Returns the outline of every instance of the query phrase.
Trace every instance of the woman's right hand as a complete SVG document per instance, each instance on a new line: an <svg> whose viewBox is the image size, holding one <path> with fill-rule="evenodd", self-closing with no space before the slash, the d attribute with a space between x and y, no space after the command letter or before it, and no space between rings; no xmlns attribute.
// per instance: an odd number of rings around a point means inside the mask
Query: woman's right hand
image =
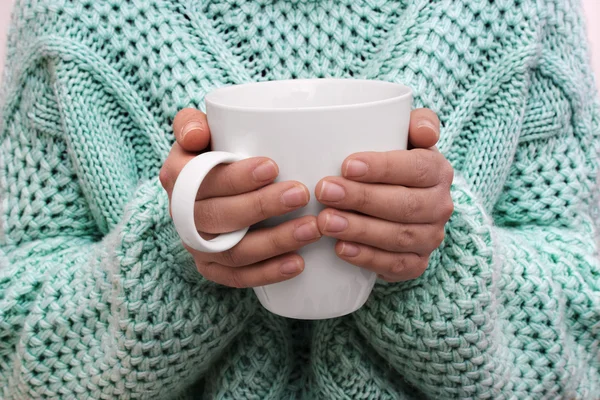
<svg viewBox="0 0 600 400"><path fill-rule="evenodd" d="M273 183L278 174L278 168L273 160L263 157L256 157L229 164L216 166L205 178L197 194L194 212L196 227L200 234L208 239L217 234L231 232L257 223L266 219L293 211L306 205L311 197L308 188L300 182L292 181ZM198 271L207 279L223 285L240 288L261 286L290 279L301 273L304 267L304 260L295 251L321 238L315 216L305 216L274 227L251 231L232 249L219 253L203 253L186 246L187 250L193 255ZM207 149L210 139L210 133L205 114L195 109L183 109L174 117L173 128L176 140L160 172L160 180L170 199L175 182L182 168L197 155Z"/></svg>

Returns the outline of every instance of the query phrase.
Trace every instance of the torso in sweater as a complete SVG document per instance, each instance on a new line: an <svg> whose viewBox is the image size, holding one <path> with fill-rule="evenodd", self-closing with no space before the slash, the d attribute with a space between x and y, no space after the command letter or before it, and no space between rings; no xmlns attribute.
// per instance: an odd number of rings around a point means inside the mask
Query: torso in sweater
<svg viewBox="0 0 600 400"><path fill-rule="evenodd" d="M5 398L166 398L186 391L212 399L355 398L386 399L437 397L526 398L586 397L600 392L598 365L599 272L592 235L597 221L594 207L598 114L583 38L581 17L574 1L496 0L398 0L319 0L111 1L21 0L17 8L9 52L2 126L2 258L8 267L0 268L0 383ZM442 122L440 147L458 172L452 195L457 206L443 245L434 254L426 274L413 282L377 286L368 304L352 316L323 322L292 322L264 312L250 292L217 287L198 276L174 233L156 177L171 144L170 124L178 109L203 106L204 95L215 87L252 81L310 77L366 78L400 82L413 88L416 106L434 109Z"/></svg>

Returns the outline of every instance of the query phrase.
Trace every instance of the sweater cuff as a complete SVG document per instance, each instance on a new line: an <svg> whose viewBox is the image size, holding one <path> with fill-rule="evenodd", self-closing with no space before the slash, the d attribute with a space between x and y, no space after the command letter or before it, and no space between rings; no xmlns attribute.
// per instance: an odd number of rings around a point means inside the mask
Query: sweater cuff
<svg viewBox="0 0 600 400"><path fill-rule="evenodd" d="M399 372L411 384L432 393L438 393L440 389L430 383L440 381L440 371L445 368L453 369L452 359L447 357L458 343L475 358L483 355L484 351L471 343L474 338L485 338L492 332L494 317L493 296L494 271L492 225L481 204L462 177L457 175L451 189L455 210L446 227L446 237L441 246L432 254L429 267L421 277L412 281L376 285L367 303L353 315L359 329L371 346ZM440 360L439 371L432 367L432 360ZM444 385L451 387L457 384L444 378Z"/></svg>
<svg viewBox="0 0 600 400"><path fill-rule="evenodd" d="M445 240L432 257L430 264L432 268L429 277L433 277L437 273L436 268L443 268L447 270L452 265L460 266L467 269L456 271L459 275L455 278L463 277L467 274L478 275L492 266L493 244L493 221L486 211L483 203L472 190L467 181L457 171L451 189L451 194L454 205L454 212L445 228Z"/></svg>
<svg viewBox="0 0 600 400"><path fill-rule="evenodd" d="M445 227L445 238L442 244L431 254L429 265L421 277L410 281L391 283L379 280L377 286L394 291L405 290L425 285L432 281L441 282L447 279L442 277L451 272L464 276L469 273L468 269L482 263L488 265L492 265L492 246L493 242L492 233L492 219L487 214L482 203L473 192L464 178L457 170L451 189L451 195L454 206L454 212Z"/></svg>
<svg viewBox="0 0 600 400"><path fill-rule="evenodd" d="M121 271L131 265L137 264L141 259L148 258L158 260L166 268L176 272L185 280L192 283L213 284L206 280L198 273L192 256L185 248L176 230L169 212L169 202L167 194L160 183L157 177L141 184L137 189L133 200L126 208L122 222L115 230L118 237L117 256L122 257L120 261Z"/></svg>

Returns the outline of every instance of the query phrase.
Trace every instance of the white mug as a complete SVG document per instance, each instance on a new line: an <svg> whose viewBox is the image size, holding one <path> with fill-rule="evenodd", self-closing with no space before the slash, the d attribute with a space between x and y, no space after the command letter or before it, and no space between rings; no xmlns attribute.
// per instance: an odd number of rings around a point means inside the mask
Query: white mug
<svg viewBox="0 0 600 400"><path fill-rule="evenodd" d="M205 99L213 151L198 155L183 168L174 186L171 209L175 226L183 242L192 248L204 252L220 252L232 248L244 237L249 228L220 235L211 240L205 240L198 233L194 224L194 204L197 192L205 176L218 164L235 162L249 157L264 156L273 159L279 167L278 181L296 180L305 184L311 192L311 200L307 206L283 216L269 219L259 226L270 226L305 215L317 215L324 208L314 197L315 186L323 177L341 174L341 165L345 158L353 153L367 151L386 151L406 149L412 98L412 91L406 86L381 81L332 79L310 79L253 83L219 88L208 94ZM338 317L356 311L366 302L376 280L376 274L348 263L338 258L334 251L335 239L324 237L318 241L303 248L298 253L305 259L305 269L301 274L287 281L254 288L255 293L263 306L273 313L290 318L305 319L320 319Z"/></svg>

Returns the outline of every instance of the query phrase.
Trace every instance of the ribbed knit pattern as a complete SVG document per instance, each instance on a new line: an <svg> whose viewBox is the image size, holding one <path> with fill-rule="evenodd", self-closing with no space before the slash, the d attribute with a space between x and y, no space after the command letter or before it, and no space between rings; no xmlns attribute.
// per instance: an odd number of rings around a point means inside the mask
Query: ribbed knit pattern
<svg viewBox="0 0 600 400"><path fill-rule="evenodd" d="M0 128L0 399L156 399L179 398L234 399L402 399L445 398L520 399L600 399L600 263L598 259L598 162L600 113L589 65L579 4L574 0L255 0L22 0L17 2L10 36ZM297 322L271 315L260 307L251 290L228 289L202 279L178 238L168 214L168 200L156 177L173 141L169 123L182 107L203 107L204 95L214 87L252 81L309 77L369 78L404 83L414 88L415 106L433 108L443 121L440 148L457 170L452 192L456 210L447 226L445 243L432 254L429 269L417 280L395 284L378 283L367 305L351 316L318 322Z"/></svg>

